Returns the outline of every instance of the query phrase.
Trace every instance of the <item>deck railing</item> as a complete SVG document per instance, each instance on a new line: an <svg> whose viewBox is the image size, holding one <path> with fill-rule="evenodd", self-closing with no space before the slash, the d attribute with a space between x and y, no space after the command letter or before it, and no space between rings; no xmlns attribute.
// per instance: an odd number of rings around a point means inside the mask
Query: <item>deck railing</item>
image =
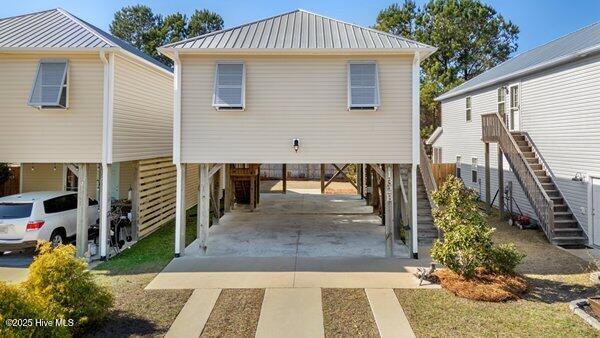
<svg viewBox="0 0 600 338"><path fill-rule="evenodd" d="M545 191L541 183L521 151L518 145L498 113L482 115L482 140L486 143L498 143L506 158L511 166L516 177L523 188L540 221L542 228L550 240L552 240L554 227L554 203Z"/></svg>

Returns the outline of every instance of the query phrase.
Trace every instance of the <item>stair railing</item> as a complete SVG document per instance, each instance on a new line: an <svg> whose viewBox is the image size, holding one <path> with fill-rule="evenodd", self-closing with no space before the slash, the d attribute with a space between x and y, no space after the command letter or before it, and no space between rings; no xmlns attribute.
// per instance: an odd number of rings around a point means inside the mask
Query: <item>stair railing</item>
<svg viewBox="0 0 600 338"><path fill-rule="evenodd" d="M516 177L526 194L536 213L544 231L548 238L552 241L553 237L554 223L554 204L552 200L545 191L539 179L527 161L524 155L499 114L494 113L482 115L482 141L488 143L498 143L508 161L511 166Z"/></svg>
<svg viewBox="0 0 600 338"><path fill-rule="evenodd" d="M431 204L432 208L434 207L434 203L431 198L431 193L437 190L437 184L434 177L433 172L432 165L430 160L426 153L426 151L423 143L421 141L420 146L420 163L419 167L430 204Z"/></svg>

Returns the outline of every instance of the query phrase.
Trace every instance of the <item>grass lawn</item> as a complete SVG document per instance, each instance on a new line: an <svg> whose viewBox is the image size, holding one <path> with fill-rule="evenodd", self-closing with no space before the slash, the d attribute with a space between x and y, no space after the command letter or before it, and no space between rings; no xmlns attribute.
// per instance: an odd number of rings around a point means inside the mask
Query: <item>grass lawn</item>
<svg viewBox="0 0 600 338"><path fill-rule="evenodd" d="M542 232L530 230L522 231L510 226L494 217L490 217L489 221L497 230L493 238L498 242L512 242L527 256L518 271L527 277L531 288L523 300L504 303L493 303L472 301L460 298L444 290L394 290L417 336L424 337L455 336L470 336L474 337L489 336L582 337L600 337L600 332L593 329L576 316L572 314L568 307L568 301L600 293L600 289L590 284L588 272L592 269L586 262L548 243Z"/></svg>
<svg viewBox="0 0 600 338"><path fill-rule="evenodd" d="M97 275L101 282L109 286L115 295L115 305L104 326L94 333L95 336L152 336L165 334L179 312L191 294L192 290L144 290L145 286L167 265L174 255L174 220L140 241L114 258L95 267L92 272ZM190 243L195 239L196 231L195 222L196 208L187 211L186 244Z"/></svg>

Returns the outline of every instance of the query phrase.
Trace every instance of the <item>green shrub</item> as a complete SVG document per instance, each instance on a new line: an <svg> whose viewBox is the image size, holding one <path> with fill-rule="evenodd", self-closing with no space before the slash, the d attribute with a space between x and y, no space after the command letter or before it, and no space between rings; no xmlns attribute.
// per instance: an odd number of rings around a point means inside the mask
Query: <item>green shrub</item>
<svg viewBox="0 0 600 338"><path fill-rule="evenodd" d="M495 247L492 241L492 235L494 231L487 223L484 216L480 211L475 192L465 187L462 181L455 177L450 177L439 189L431 195L437 207L433 212L435 225L443 232L443 239L435 240L431 252L431 257L459 275L469 278L474 276L476 267L485 267L493 271L505 273L513 273L515 267L520 263L519 254L514 247L512 252L506 246Z"/></svg>
<svg viewBox="0 0 600 338"><path fill-rule="evenodd" d="M0 337L69 337L69 332L65 326L57 326L39 325L42 320L45 324L49 321L54 324L52 315L45 307L34 298L30 297L24 290L17 285L13 285L0 282ZM17 324L13 320L18 320L22 322Z"/></svg>
<svg viewBox="0 0 600 338"><path fill-rule="evenodd" d="M514 274L516 268L522 261L525 255L519 252L513 244L499 244L501 245L494 246L489 253L486 269L495 272L505 274Z"/></svg>
<svg viewBox="0 0 600 338"><path fill-rule="evenodd" d="M38 246L39 253L31 264L28 278L23 282L23 286L31 296L39 300L57 318L70 319L74 320L73 332L78 332L103 320L106 316L113 303L113 298L108 289L97 284L93 277L87 269L87 265L84 260L75 258L75 247L71 245L60 246L53 248L50 243L45 242Z"/></svg>

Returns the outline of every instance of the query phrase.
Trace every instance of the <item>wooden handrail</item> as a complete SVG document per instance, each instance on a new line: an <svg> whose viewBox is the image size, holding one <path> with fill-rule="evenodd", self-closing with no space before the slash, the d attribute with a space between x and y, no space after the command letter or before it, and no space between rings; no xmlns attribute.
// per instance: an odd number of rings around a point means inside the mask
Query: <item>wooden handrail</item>
<svg viewBox="0 0 600 338"><path fill-rule="evenodd" d="M506 126L501 116L496 113L490 114L482 115L482 140L486 143L498 143L513 170L517 179L523 188L539 219L543 229L550 240L552 240L554 227L554 203L544 189L537 176L525 158L514 138Z"/></svg>
<svg viewBox="0 0 600 338"><path fill-rule="evenodd" d="M437 190L437 184L434 177L431 162L429 158L426 153L424 145L421 141L420 144L420 164L419 166L423 181L427 194L427 196L432 207L436 204L431 200L431 193Z"/></svg>

